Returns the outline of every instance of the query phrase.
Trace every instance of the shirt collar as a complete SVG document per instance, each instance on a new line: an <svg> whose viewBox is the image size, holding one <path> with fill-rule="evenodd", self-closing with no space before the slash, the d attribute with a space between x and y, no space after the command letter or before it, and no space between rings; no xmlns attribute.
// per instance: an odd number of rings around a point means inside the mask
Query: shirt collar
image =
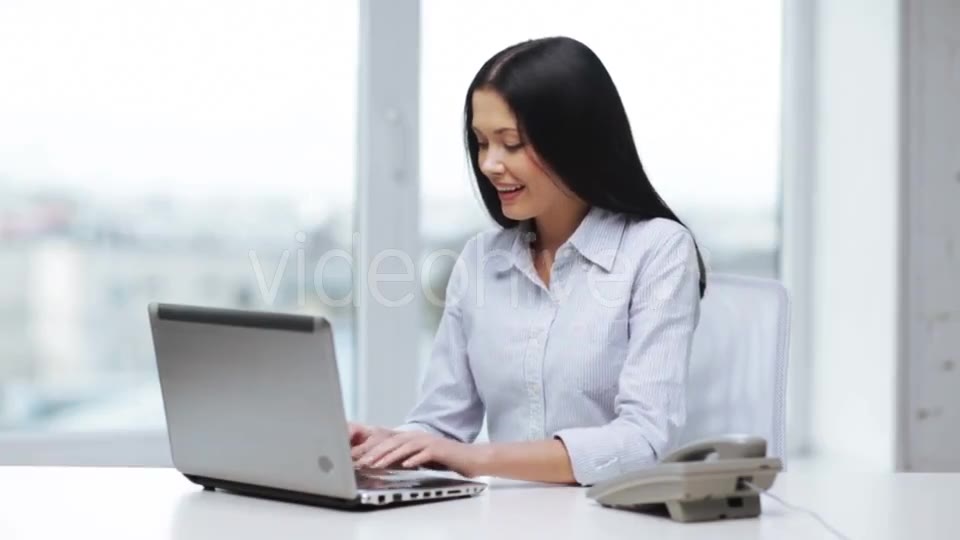
<svg viewBox="0 0 960 540"><path fill-rule="evenodd" d="M592 207L574 233L568 241L581 255L608 272L612 270L620 245L626 222L625 218L621 214L596 207Z"/></svg>
<svg viewBox="0 0 960 540"><path fill-rule="evenodd" d="M625 218L618 213L592 206L567 243L571 245L586 259L608 272L612 271L626 224ZM532 266L532 260L530 256L529 245L533 240L535 234L528 222L522 222L516 229L516 234L511 251L514 265L522 270Z"/></svg>

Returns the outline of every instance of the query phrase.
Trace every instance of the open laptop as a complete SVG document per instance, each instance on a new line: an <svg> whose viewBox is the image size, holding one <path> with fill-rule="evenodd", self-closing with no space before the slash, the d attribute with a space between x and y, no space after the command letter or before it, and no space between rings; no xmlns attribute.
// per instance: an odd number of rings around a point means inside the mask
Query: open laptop
<svg viewBox="0 0 960 540"><path fill-rule="evenodd" d="M455 475L421 470L356 470L352 460L330 324L322 317L155 303L148 308L173 462L176 468L190 480L210 490L218 488L244 494L347 509L363 509L472 496L484 491L486 484L462 479Z"/></svg>

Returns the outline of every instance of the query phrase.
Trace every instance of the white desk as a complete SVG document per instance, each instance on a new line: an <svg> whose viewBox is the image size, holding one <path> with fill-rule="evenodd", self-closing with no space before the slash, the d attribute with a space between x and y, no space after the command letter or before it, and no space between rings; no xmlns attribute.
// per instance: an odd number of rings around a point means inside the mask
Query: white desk
<svg viewBox="0 0 960 540"><path fill-rule="evenodd" d="M364 513L353 513L220 493L204 492L171 469L42 468L0 468L0 539L83 539L100 540L159 539L204 540L224 538L233 540L356 539L377 540L411 538L418 540L469 538L501 540L538 538L587 540L623 538L638 539L813 539L830 537L815 520L805 514L792 512L765 498L762 518L697 524L678 524L663 518L604 508L585 498L584 488L554 487L494 480L486 493L476 498ZM960 538L960 474L864 474L792 472L780 475L772 491L792 503L816 509L825 519L855 540Z"/></svg>

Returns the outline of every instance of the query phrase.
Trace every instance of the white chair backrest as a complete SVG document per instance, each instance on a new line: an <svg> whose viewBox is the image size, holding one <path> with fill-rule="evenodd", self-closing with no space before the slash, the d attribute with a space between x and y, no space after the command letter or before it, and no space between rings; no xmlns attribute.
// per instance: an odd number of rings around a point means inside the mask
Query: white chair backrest
<svg viewBox="0 0 960 540"><path fill-rule="evenodd" d="M687 404L687 424L681 433L679 444L724 434L739 433L761 436L767 440L767 456L785 458L785 402L789 333L789 303L786 289L778 282L773 280L721 274L709 274L706 295L701 302L700 321L695 332L688 377Z"/></svg>

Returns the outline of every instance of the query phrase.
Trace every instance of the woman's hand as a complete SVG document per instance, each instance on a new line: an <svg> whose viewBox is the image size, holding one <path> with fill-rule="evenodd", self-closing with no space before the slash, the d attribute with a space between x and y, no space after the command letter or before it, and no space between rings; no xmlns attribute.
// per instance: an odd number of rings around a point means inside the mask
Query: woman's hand
<svg viewBox="0 0 960 540"><path fill-rule="evenodd" d="M368 437L366 441L353 449L354 458L358 466L378 468L388 467L399 462L402 467L413 468L429 463L442 465L466 477L481 476L489 459L489 446L463 443L432 434L419 431L408 432L393 432L389 435L378 437L376 435Z"/></svg>
<svg viewBox="0 0 960 540"><path fill-rule="evenodd" d="M348 430L352 456L355 462L364 453L366 449L388 438L397 432L385 428L357 423L348 422Z"/></svg>

